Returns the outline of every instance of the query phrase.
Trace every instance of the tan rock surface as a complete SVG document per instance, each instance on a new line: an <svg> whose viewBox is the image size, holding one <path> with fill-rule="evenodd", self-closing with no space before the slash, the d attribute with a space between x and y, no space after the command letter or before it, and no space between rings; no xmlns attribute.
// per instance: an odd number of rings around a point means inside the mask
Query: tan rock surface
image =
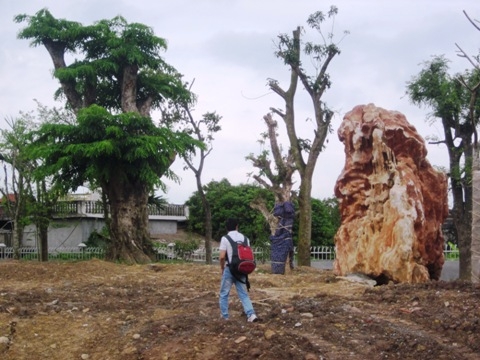
<svg viewBox="0 0 480 360"><path fill-rule="evenodd" d="M334 264L334 273L342 276L354 273L360 273L368 275L381 283L385 283L391 280L395 282L423 282L433 279L439 279L444 261L443 254L444 239L441 230L442 224L448 214L447 187L446 175L433 168L426 158L427 152L424 140L401 113L386 110L371 104L358 106L346 114L338 132L339 139L344 143L346 160L344 168L335 185L335 194L340 201L342 224L336 235L337 258Z"/></svg>

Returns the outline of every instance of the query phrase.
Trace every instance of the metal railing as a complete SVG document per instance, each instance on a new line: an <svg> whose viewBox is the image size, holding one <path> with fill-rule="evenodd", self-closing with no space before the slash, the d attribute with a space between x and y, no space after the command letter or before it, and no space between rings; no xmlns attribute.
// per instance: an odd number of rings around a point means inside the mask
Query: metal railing
<svg viewBox="0 0 480 360"><path fill-rule="evenodd" d="M105 253L104 248L90 247L59 247L48 251L49 260L77 260L97 258L104 259ZM178 259L195 262L206 262L206 251L203 246L194 251L180 253L175 251L174 247L164 244L156 246L157 260L168 259ZM335 248L332 246L315 246L311 248L311 257L312 261L335 260ZM39 260L39 249L34 247L23 247L18 249L19 259L30 260ZM256 259L261 262L268 262L270 259L270 249L253 247L254 254ZM452 248L446 245L444 249L445 261L457 261L459 258L459 252L458 248ZM0 246L0 260L14 258L14 249L11 247ZM218 261L220 249L217 246L212 249L212 260ZM298 248L294 247L295 255Z"/></svg>
<svg viewBox="0 0 480 360"><path fill-rule="evenodd" d="M459 259L459 250L457 246L453 246L453 247L448 244L445 244L444 249L444 255L445 261L458 261Z"/></svg>
<svg viewBox="0 0 480 360"><path fill-rule="evenodd" d="M93 258L104 259L105 255L104 249L93 247L61 247L63 248L49 249L48 254L48 260L88 260ZM39 260L40 256L40 252L38 248L30 247L23 247L18 249L18 255L21 260ZM14 251L13 247L4 247L0 249L0 260L10 259L14 259Z"/></svg>
<svg viewBox="0 0 480 360"><path fill-rule="evenodd" d="M59 215L91 214L94 215L103 214L104 211L102 202L98 201L85 201L66 201L57 203L54 207L54 214ZM169 216L184 217L188 217L188 207L184 205L167 204L163 207L159 208L153 205L148 205L148 209L149 215Z"/></svg>

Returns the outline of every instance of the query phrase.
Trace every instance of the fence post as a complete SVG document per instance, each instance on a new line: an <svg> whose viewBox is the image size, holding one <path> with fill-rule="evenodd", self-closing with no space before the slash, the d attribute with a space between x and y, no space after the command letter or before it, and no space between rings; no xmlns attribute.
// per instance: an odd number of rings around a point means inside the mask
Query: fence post
<svg viewBox="0 0 480 360"><path fill-rule="evenodd" d="M85 248L88 246L82 242L83 243L81 243L77 246L80 248L81 252L81 257L83 261L84 257Z"/></svg>
<svg viewBox="0 0 480 360"><path fill-rule="evenodd" d="M6 245L4 243L0 243L0 258L5 259L5 253Z"/></svg>

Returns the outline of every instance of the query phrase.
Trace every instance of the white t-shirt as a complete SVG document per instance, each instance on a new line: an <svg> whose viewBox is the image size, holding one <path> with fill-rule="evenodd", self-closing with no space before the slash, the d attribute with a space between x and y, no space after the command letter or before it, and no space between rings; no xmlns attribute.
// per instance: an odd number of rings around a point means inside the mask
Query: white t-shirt
<svg viewBox="0 0 480 360"><path fill-rule="evenodd" d="M219 250L226 250L228 258L228 263L232 262L231 261L232 253L232 247L230 243L224 235L221 239L220 245L219 246ZM245 238L245 236L239 232L235 230L233 231L228 232L228 234L232 240L237 242L238 243L243 243ZM249 240L247 237L247 242L249 245Z"/></svg>

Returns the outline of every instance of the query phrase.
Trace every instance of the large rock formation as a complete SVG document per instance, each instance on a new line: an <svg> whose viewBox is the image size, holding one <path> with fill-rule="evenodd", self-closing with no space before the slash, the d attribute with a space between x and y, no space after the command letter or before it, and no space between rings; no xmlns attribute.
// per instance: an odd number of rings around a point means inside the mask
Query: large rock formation
<svg viewBox="0 0 480 360"><path fill-rule="evenodd" d="M423 139L401 113L387 110L369 104L357 106L346 115L338 131L339 139L344 143L346 159L344 168L335 185L335 195L340 200L341 225L335 237L336 254L334 273L344 276L352 273L361 273L369 276L381 284L389 281L417 283L439 278L444 262L443 252L444 240L441 227L448 214L447 187L446 175L434 169L426 159L427 151Z"/></svg>

